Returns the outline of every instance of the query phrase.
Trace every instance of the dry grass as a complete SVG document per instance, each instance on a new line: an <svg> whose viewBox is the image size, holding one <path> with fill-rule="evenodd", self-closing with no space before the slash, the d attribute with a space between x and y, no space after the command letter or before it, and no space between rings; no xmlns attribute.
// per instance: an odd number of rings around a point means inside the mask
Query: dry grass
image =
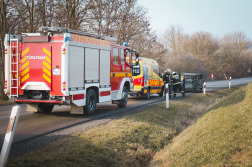
<svg viewBox="0 0 252 167"><path fill-rule="evenodd" d="M195 123L208 110L215 104L223 99L233 92L235 88L230 89L232 90L220 90L216 92L211 92L206 95L200 94L190 97L170 101L170 109L165 109L165 103L161 103L154 105L143 111L97 126L81 132L75 133L70 136L50 143L35 150L13 157L8 160L7 166L109 166L118 166L123 167L134 166L148 166L151 160L151 165L166 164L167 155L171 155L170 150L171 148L175 149L182 144L180 142L185 142L183 139L187 138L191 129L184 131L189 126ZM241 159L248 154L236 155ZM171 157L175 157L178 153L174 153ZM179 135L182 131L183 133Z"/></svg>
<svg viewBox="0 0 252 167"><path fill-rule="evenodd" d="M206 114L193 125L181 133L180 135L173 139L172 144L166 145L164 149L156 153L151 163L151 166L252 166L252 117L251 110L252 84L251 84L238 90L226 99L209 109L207 114Z"/></svg>
<svg viewBox="0 0 252 167"><path fill-rule="evenodd" d="M13 101L0 101L0 105L15 104L14 103Z"/></svg>

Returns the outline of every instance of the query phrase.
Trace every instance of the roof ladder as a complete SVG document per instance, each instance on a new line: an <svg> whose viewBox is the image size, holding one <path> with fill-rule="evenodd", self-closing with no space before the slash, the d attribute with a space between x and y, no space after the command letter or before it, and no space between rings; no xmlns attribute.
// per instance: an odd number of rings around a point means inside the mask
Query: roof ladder
<svg viewBox="0 0 252 167"><path fill-rule="evenodd" d="M19 46L18 39L11 39L10 42L10 80L11 78L10 87L10 93L9 98L16 97L18 97L18 84L19 72L18 65L19 55L18 57L19 50Z"/></svg>
<svg viewBox="0 0 252 167"><path fill-rule="evenodd" d="M99 39L113 41L117 41L117 39L113 37L103 36L93 33L87 32L76 30L65 28L60 27L56 26L49 27L45 26L41 26L40 28L39 26L39 31L42 32L65 32L70 33L77 34L85 36L89 36Z"/></svg>

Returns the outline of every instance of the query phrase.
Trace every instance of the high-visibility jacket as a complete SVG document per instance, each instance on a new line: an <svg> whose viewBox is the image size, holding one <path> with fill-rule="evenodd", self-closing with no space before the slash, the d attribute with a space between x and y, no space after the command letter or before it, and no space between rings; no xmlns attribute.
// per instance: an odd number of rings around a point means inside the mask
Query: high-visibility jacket
<svg viewBox="0 0 252 167"><path fill-rule="evenodd" d="M171 75L167 73L166 72L163 76L163 78L164 84L168 83L168 85L171 85L172 79Z"/></svg>
<svg viewBox="0 0 252 167"><path fill-rule="evenodd" d="M177 74L173 75L173 85L181 84L181 75L180 74Z"/></svg>
<svg viewBox="0 0 252 167"><path fill-rule="evenodd" d="M182 81L184 85L185 84L186 78L186 76L185 75L181 75L181 83Z"/></svg>

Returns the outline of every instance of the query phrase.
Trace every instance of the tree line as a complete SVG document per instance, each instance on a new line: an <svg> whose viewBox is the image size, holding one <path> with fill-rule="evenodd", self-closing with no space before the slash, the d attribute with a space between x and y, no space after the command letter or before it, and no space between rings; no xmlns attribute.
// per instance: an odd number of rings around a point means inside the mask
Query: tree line
<svg viewBox="0 0 252 167"><path fill-rule="evenodd" d="M37 32L39 27L44 26L55 26L78 30L91 32L103 36L115 37L117 39L116 44L123 44L123 41L127 41L131 47L137 43L134 43L135 39L139 39L143 36L155 36L150 27L150 20L147 9L137 4L137 0L0 0L0 25L1 23L0 39L0 100L7 99L3 92L4 86L4 40L5 34L10 33L19 35L22 33L32 33Z"/></svg>
<svg viewBox="0 0 252 167"><path fill-rule="evenodd" d="M211 33L202 31L196 32L190 35L184 32L184 28L179 25L170 25L164 33L159 36L159 42L165 46L166 52L165 56L163 58L165 61L164 69L168 67L175 71L182 72L180 71L189 72L204 73L204 80L210 80L210 74L214 74L214 79L225 79L225 75L229 77L230 75L233 78L245 77L247 74L247 70L252 67L252 41L247 37L245 33L238 31L231 33L226 34L221 38L214 37Z"/></svg>

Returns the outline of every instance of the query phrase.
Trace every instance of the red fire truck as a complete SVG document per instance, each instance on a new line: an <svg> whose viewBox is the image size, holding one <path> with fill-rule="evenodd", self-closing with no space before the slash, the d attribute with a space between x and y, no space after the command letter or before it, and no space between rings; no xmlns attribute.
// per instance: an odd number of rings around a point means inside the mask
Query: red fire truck
<svg viewBox="0 0 252 167"><path fill-rule="evenodd" d="M128 47L119 45L111 44L112 37L104 37L86 32L56 27L49 27L41 26L38 33L24 33L20 36L10 34L6 34L5 39L5 92L9 98L17 103L27 103L27 111L41 112L50 113L55 105L70 105L71 109L70 113L75 114L83 114L90 115L95 112L97 103L112 101L113 104L117 104L120 107L125 107L128 99L128 92L133 90L131 67L132 67L132 57L138 56L138 53L129 49Z"/></svg>

